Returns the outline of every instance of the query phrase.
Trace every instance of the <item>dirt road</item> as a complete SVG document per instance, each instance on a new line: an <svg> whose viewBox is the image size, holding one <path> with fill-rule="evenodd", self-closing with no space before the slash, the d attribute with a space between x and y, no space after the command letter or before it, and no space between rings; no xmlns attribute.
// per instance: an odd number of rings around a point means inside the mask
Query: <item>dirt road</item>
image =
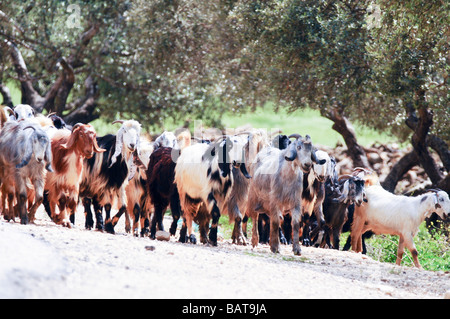
<svg viewBox="0 0 450 319"><path fill-rule="evenodd" d="M84 230L83 213L78 214L76 226L70 229L53 224L43 212L39 209L36 224L30 225L0 221L0 298L228 298L402 298L443 298L446 291L450 290L450 273L432 272L378 262L360 254L316 248L302 247L302 256L294 256L289 246L283 246L280 254L271 254L268 246L259 246L255 248L233 245L227 241L220 241L218 247L178 243L174 237L169 242L153 241L148 238L137 238L125 233L123 219L116 227L116 235Z"/></svg>

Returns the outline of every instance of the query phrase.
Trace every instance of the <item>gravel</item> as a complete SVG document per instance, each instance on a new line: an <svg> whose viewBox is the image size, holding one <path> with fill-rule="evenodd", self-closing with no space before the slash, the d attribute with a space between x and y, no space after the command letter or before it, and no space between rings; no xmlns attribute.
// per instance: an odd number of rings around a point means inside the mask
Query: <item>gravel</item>
<svg viewBox="0 0 450 319"><path fill-rule="evenodd" d="M364 255L334 250L302 247L302 256L293 256L290 246L282 246L280 254L272 254L267 245L252 246L237 246L224 239L215 247L179 243L173 236L168 242L135 237L125 233L123 218L117 226L115 235L84 229L84 217L82 211L78 213L76 226L70 229L54 225L40 208L37 214L36 223L31 225L0 221L0 298L205 298L209 299L222 298L232 299L265 298L443 298L450 289L450 274L445 272L433 272L378 262ZM166 216L165 223L170 224L171 218Z"/></svg>

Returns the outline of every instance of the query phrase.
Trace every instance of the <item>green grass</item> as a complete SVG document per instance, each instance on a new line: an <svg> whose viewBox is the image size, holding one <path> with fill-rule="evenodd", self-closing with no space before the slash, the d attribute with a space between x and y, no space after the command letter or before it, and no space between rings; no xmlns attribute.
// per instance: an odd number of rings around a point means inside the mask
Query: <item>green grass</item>
<svg viewBox="0 0 450 319"><path fill-rule="evenodd" d="M285 134L297 133L303 136L307 134L311 136L313 143L331 147L335 147L337 143L344 144L344 141L341 135L332 129L333 121L321 116L319 111L310 109L298 110L294 112L290 113L285 109L280 108L278 112L274 111L272 106L269 102L264 108L258 108L255 112L245 113L239 116L231 113L227 113L223 116L222 121L227 128L236 128L248 124L255 128L259 128L266 129L270 132L279 129ZM385 143L394 141L396 139L388 135L379 133L366 127L354 125L358 141L361 145L369 146L376 142Z"/></svg>
<svg viewBox="0 0 450 319"><path fill-rule="evenodd" d="M424 223L422 223L418 233L414 239L414 241L418 254L419 261L422 267L427 270L438 271L450 271L450 245L449 238L445 236L440 232L435 230L431 235ZM382 262L395 263L396 260L399 236L383 235L376 235L366 241L367 250L368 250L367 254L374 259ZM414 267L413 259L409 250L405 248L405 253L404 253L401 265L405 266Z"/></svg>
<svg viewBox="0 0 450 319"><path fill-rule="evenodd" d="M439 231L433 231L431 234L426 227L425 223L421 223L418 234L414 237L414 241L418 254L419 261L421 265L425 270L436 271L450 271L450 239ZM377 261L395 264L396 260L399 237L391 235L375 235L366 241L367 255ZM403 266L414 267L413 259L409 250L405 248L405 252L401 264ZM342 248L347 239L349 233L341 234L340 240Z"/></svg>
<svg viewBox="0 0 450 319"><path fill-rule="evenodd" d="M15 82L11 80L6 83L6 85L10 91L12 101L14 105L21 104L21 93L20 84L16 83ZM3 97L4 96L0 95L0 104L3 104Z"/></svg>
<svg viewBox="0 0 450 319"><path fill-rule="evenodd" d="M259 108L254 111L238 115L231 113L224 113L221 120L224 127L233 129L247 125L251 125L251 127L265 130L269 133L279 130L285 134L299 133L304 136L309 133L314 144L325 145L325 146L334 147L338 144L344 144L342 136L332 129L333 122L321 116L319 111L308 109L296 111L292 113L288 113L285 109L281 109L277 112L274 111L272 106L269 104L262 108ZM366 127L355 125L355 129L359 143L365 146L369 146L376 142L385 143L396 141L394 137L379 133ZM110 133L114 133L117 129L117 125L112 125L110 122L103 119L98 119L90 123L95 127L99 136ZM182 125L182 123L175 123L169 119L164 124L164 129L169 130L174 130ZM164 130L162 129L147 133L154 135L158 134ZM190 128L192 133L194 129L194 123L191 123Z"/></svg>

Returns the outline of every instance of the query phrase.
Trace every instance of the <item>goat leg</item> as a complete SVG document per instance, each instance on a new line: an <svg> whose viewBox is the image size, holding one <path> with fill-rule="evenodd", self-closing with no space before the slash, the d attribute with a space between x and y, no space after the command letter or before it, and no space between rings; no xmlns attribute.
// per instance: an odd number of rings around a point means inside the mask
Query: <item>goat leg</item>
<svg viewBox="0 0 450 319"><path fill-rule="evenodd" d="M155 208L152 218L150 230L150 237L151 239L155 239L155 236L157 227L160 223L160 219L162 219L163 212L167 208L160 205L155 205L154 210ZM158 230L162 230L164 229L160 229Z"/></svg>
<svg viewBox="0 0 450 319"><path fill-rule="evenodd" d="M26 193L19 193L18 198L18 207L21 224L26 224L28 223L28 219L26 207L27 199Z"/></svg>
<svg viewBox="0 0 450 319"><path fill-rule="evenodd" d="M137 237L139 236L139 224L141 212L141 208L140 207L136 202L133 208L133 232L136 238ZM130 232L130 229L127 230L127 228L125 229L127 233ZM128 216L127 212L126 215L127 216ZM129 228L129 225L128 226Z"/></svg>
<svg viewBox="0 0 450 319"><path fill-rule="evenodd" d="M105 222L105 229L108 233L115 234L115 232L114 228L117 224L120 218L126 211L126 206L122 206L114 217L108 221ZM106 208L109 205L109 211L111 210L111 206L110 204L107 205L105 205L105 210L107 211L107 217L108 215L108 211Z"/></svg>
<svg viewBox="0 0 450 319"><path fill-rule="evenodd" d="M94 224L94 222L91 207L91 199L89 198L83 198L82 203L84 207L85 211L85 228L90 230L91 229L93 228Z"/></svg>
<svg viewBox="0 0 450 319"><path fill-rule="evenodd" d="M44 180L36 179L34 179L33 182L34 189L35 191L34 202L29 211L28 217L30 222L34 222L35 218L35 214L39 206L42 204L43 200L44 184Z"/></svg>
<svg viewBox="0 0 450 319"><path fill-rule="evenodd" d="M178 223L179 218L180 220L181 214L180 200L179 197L178 192L175 187L171 196L170 197L170 207L172 214L172 216L173 220L169 231L171 235L175 236Z"/></svg>
<svg viewBox="0 0 450 319"><path fill-rule="evenodd" d="M93 204L95 213L96 221L96 226L97 230L103 231L104 227L102 213L103 208L99 203L95 197L93 199Z"/></svg>
<svg viewBox="0 0 450 319"><path fill-rule="evenodd" d="M276 213L271 215L270 220L270 237L269 241L270 245L270 248L273 253L279 253L280 246L279 235L279 230L280 220L279 215L276 211Z"/></svg>
<svg viewBox="0 0 450 319"><path fill-rule="evenodd" d="M300 221L302 216L301 212L301 208L297 205L292 212L292 218L293 238L293 251L294 255L301 255L301 249L299 240L300 236L299 231L300 233Z"/></svg>
<svg viewBox="0 0 450 319"><path fill-rule="evenodd" d="M183 221L181 231L180 229L180 233L179 242L184 243L186 243L187 239L187 233L186 218L183 217Z"/></svg>
<svg viewBox="0 0 450 319"><path fill-rule="evenodd" d="M235 220L232 237L233 243L233 244L242 245L246 246L246 240L242 230L242 220L241 216L237 216L235 219Z"/></svg>
<svg viewBox="0 0 450 319"><path fill-rule="evenodd" d="M220 216L220 211L215 202L213 205L213 207L211 213L212 218L212 222L209 234L209 238L210 242L213 246L217 246L217 239L218 227L218 223Z"/></svg>

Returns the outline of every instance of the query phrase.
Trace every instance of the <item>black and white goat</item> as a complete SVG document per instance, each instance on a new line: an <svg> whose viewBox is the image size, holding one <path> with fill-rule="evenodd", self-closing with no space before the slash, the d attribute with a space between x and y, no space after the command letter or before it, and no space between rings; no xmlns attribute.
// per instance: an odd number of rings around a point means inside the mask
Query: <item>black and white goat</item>
<svg viewBox="0 0 450 319"><path fill-rule="evenodd" d="M86 228L91 229L93 226L93 221L91 207L91 198L95 212L97 229L103 230L102 210L104 206L106 214L104 229L110 233L114 233L114 227L117 223L120 217L126 210L127 199L126 194L126 187L128 183L130 169L133 164L133 153L140 148L140 135L141 127L140 123L134 120L129 120L125 121L119 120L112 122L122 124L116 135L108 135L101 137L97 137L97 143L99 147L107 150L103 153L97 153L91 158L85 160L80 188L80 196L83 197L83 204L85 208L86 220ZM113 206L117 201L118 213L111 219L110 213Z"/></svg>
<svg viewBox="0 0 450 319"><path fill-rule="evenodd" d="M241 163L242 159L242 153L232 151L233 147L233 143L230 137L226 136L211 144L196 144L185 148L178 159L175 169L175 182L177 186L180 198L181 207L183 212L183 225L180 235L180 241L185 242L187 238L186 231L188 231L191 242L195 241L192 232L192 221L196 218L201 218L200 227L201 242L207 243L208 239L206 238L207 228L209 224L209 218L213 218L209 235L209 242L213 245L217 245L217 228L221 210L219 207L222 206L232 189L234 180L232 172L232 166L239 168L241 172L246 178L251 178L246 169L245 163Z"/></svg>

